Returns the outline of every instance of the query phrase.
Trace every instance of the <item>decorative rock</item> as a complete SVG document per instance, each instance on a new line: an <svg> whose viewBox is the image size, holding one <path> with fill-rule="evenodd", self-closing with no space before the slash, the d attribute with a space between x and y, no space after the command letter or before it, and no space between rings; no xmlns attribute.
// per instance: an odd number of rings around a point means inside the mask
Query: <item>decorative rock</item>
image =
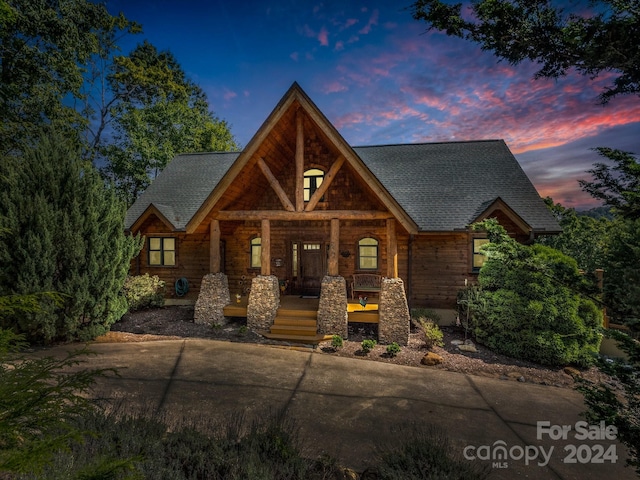
<svg viewBox="0 0 640 480"><path fill-rule="evenodd" d="M395 342L401 345L407 345L410 331L410 316L403 281L398 278L383 278L381 282L381 287L379 309L379 314L378 335L380 343L390 344Z"/></svg>
<svg viewBox="0 0 640 480"><path fill-rule="evenodd" d="M520 382L524 383L525 381L526 383L526 380L524 376L519 376L521 377L518 377L517 381Z"/></svg>
<svg viewBox="0 0 640 480"><path fill-rule="evenodd" d="M344 338L347 338L348 334L347 291L345 278L340 276L326 276L322 279L317 320L318 333L339 335Z"/></svg>
<svg viewBox="0 0 640 480"><path fill-rule="evenodd" d="M465 352L476 353L477 351L476 347L472 344L461 344L463 345L458 345L458 349L461 351Z"/></svg>
<svg viewBox="0 0 640 480"><path fill-rule="evenodd" d="M248 300L247 313L247 327L252 330L268 330L274 322L279 305L280 299L280 291L277 276L262 276L260 275L252 279L252 285Z"/></svg>
<svg viewBox="0 0 640 480"><path fill-rule="evenodd" d="M464 342L465 341L456 339L457 340L452 340L450 343L453 345L458 346L464 344Z"/></svg>
<svg viewBox="0 0 640 480"><path fill-rule="evenodd" d="M428 366L432 366L440 364L443 362L443 357L439 355L432 352L428 352L421 360L421 364Z"/></svg>
<svg viewBox="0 0 640 480"><path fill-rule="evenodd" d="M223 312L224 307L230 303L230 294L227 276L221 272L214 274L208 274L203 277L200 288L200 292L194 310L194 323L199 324L214 324L225 325L227 320Z"/></svg>
<svg viewBox="0 0 640 480"><path fill-rule="evenodd" d="M474 345L473 341L469 339L466 339L463 343L466 345Z"/></svg>
<svg viewBox="0 0 640 480"><path fill-rule="evenodd" d="M571 377L579 376L581 375L580 371L575 368L567 366L563 368L563 372L568 375L573 376Z"/></svg>

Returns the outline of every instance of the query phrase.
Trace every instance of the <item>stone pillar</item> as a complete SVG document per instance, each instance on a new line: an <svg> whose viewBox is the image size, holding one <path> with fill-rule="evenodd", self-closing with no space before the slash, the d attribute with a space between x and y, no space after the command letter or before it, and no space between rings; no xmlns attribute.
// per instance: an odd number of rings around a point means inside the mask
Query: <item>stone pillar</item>
<svg viewBox="0 0 640 480"><path fill-rule="evenodd" d="M319 303L319 307L317 319L318 333L325 334L335 334L340 336L346 338L348 334L347 291L345 277L337 276L325 276L322 281Z"/></svg>
<svg viewBox="0 0 640 480"><path fill-rule="evenodd" d="M247 324L248 328L254 331L259 330L269 330L275 319L280 300L280 291L277 277L272 275L266 276L259 275L253 278L248 300L247 315Z"/></svg>
<svg viewBox="0 0 640 480"><path fill-rule="evenodd" d="M224 315L223 308L230 303L230 294L227 276L222 273L211 273L204 276L201 283L199 295L195 305L194 318L194 323L199 324L226 324L227 320Z"/></svg>
<svg viewBox="0 0 640 480"><path fill-rule="evenodd" d="M386 344L396 342L400 345L407 345L409 337L410 325L410 314L404 288L404 284L402 280L398 278L383 278L381 284L381 288L379 308L379 318L378 333L379 341Z"/></svg>

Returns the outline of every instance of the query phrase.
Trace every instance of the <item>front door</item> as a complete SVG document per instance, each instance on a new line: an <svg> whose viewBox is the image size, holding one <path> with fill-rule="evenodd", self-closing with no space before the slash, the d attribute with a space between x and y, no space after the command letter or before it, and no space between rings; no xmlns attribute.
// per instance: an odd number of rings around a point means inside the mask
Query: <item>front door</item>
<svg viewBox="0 0 640 480"><path fill-rule="evenodd" d="M319 242L302 242L300 254L300 281L301 293L304 295L316 296L320 294L321 281L325 271L325 258L323 244Z"/></svg>

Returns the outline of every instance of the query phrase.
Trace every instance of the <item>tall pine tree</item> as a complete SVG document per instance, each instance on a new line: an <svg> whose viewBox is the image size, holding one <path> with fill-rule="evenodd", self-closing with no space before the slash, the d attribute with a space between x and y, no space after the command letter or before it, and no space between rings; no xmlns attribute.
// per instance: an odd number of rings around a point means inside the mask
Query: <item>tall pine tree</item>
<svg viewBox="0 0 640 480"><path fill-rule="evenodd" d="M106 332L126 311L126 302L120 293L132 259L140 249L140 240L125 235L123 221L126 208L112 188L106 186L93 166L82 161L79 147L53 132L44 132L35 146L20 156L5 157L0 164L0 229L4 232L0 239L0 295L21 295L47 291L58 292L63 296L61 305L50 302L41 312L4 317L1 327L13 329L35 342L50 342L56 340L87 340Z"/></svg>

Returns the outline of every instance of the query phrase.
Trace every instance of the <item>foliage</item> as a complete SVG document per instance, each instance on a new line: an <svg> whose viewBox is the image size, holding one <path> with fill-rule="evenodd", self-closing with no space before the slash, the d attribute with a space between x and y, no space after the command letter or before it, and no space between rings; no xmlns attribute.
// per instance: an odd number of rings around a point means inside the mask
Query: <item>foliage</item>
<svg viewBox="0 0 640 480"><path fill-rule="evenodd" d="M339 335L333 335L332 338L331 342L331 346L336 350L343 347L343 338Z"/></svg>
<svg viewBox="0 0 640 480"><path fill-rule="evenodd" d="M97 432L97 435L85 435L84 442L71 445L70 451L56 451L50 465L38 474L24 475L22 479L55 480L62 478L119 478L184 480L198 478L226 480L254 479L295 480L343 478L344 472L334 459L324 454L315 459L308 458L301 449L296 424L281 414L263 415L252 422L241 416L233 416L215 424L199 419L197 425L183 418L158 414L154 412L132 412L129 405L122 403L110 408L108 413L96 411L74 421L74 427L80 430ZM401 440L388 445L378 444L372 469L378 471L381 479L454 478L476 479L485 478L486 467L463 460L459 451L454 450L445 434L421 425L410 428L402 427L398 434ZM95 459L101 459L106 476L81 477L85 469L90 470ZM112 472L116 468L121 468L117 475ZM426 464L431 467L425 472Z"/></svg>
<svg viewBox="0 0 640 480"><path fill-rule="evenodd" d="M243 325L239 327L238 332L238 336L245 336L248 332L248 327L245 325Z"/></svg>
<svg viewBox="0 0 640 480"><path fill-rule="evenodd" d="M81 370L71 373L63 371L80 364L87 351L81 350L69 353L62 358L47 357L39 358L29 358L17 352L25 345L24 337L7 330L0 329L0 472L40 472L56 450L68 450L73 442L80 441L83 435L80 429L74 426L74 422L94 411L95 405L86 395L98 377L106 374L108 370Z"/></svg>
<svg viewBox="0 0 640 480"><path fill-rule="evenodd" d="M133 311L145 308L163 307L164 303L165 282L159 279L158 275L150 276L147 272L143 275L133 276L127 276L123 286L123 293L127 301L129 311Z"/></svg>
<svg viewBox="0 0 640 480"><path fill-rule="evenodd" d="M399 352L400 354L401 348L396 341L386 346L386 352L389 357L396 357Z"/></svg>
<svg viewBox="0 0 640 480"><path fill-rule="evenodd" d="M79 148L52 131L42 132L37 145L20 156L5 157L0 164L0 223L10 233L0 236L0 295L28 295L37 292L58 292L63 300L62 306L50 301L41 303L41 311L3 317L1 326L25 334L29 341L48 342L55 340L89 339L104 333L126 310L126 301L121 291L132 258L140 249L140 240L125 235L123 230L124 206L117 198L112 187L107 189L94 167L81 162Z"/></svg>
<svg viewBox="0 0 640 480"><path fill-rule="evenodd" d="M76 132L87 126L87 120L74 107L74 103L83 100L82 86L85 81L85 72L93 58L100 53L100 39L117 35L121 33L139 30L139 26L122 16L111 16L104 4L83 0L10 0L2 3L0 30L0 154L21 152L31 142L39 127L53 124L70 138L77 138Z"/></svg>
<svg viewBox="0 0 640 480"><path fill-rule="evenodd" d="M524 246L509 237L504 229L494 220L487 220L473 227L486 230L490 241L484 248L488 257L479 274L481 308L473 308L473 332L477 340L495 351L512 357L530 360L545 365L564 365L573 363L582 366L589 365L599 350L602 313L592 301L580 292L585 286L585 281L579 272L575 261L558 251L542 245Z"/></svg>
<svg viewBox="0 0 640 480"><path fill-rule="evenodd" d="M589 8L580 1L571 6L564 3L556 7L551 0L478 0L471 2L470 11L462 11L462 3L451 4L438 0L416 0L412 6L413 19L426 21L430 29L444 31L447 35L458 37L479 44L483 50L491 51L497 57L515 65L527 60L538 63L541 67L535 78L558 78L574 70L580 74L593 78L611 73L612 83L600 94L600 99L604 104L617 95L640 94L640 72L636 67L640 62L640 49L638 32L640 16L636 0L596 0L589 2ZM566 9L573 6L575 11L567 13Z"/></svg>
<svg viewBox="0 0 640 480"><path fill-rule="evenodd" d="M626 219L635 220L640 219L640 164L634 154L610 148L599 147L595 149L599 154L614 163L613 166L603 163L596 163L593 169L588 171L593 177L593 181L579 180L581 188L595 198L602 200L605 205L611 207L615 215Z"/></svg>
<svg viewBox="0 0 640 480"><path fill-rule="evenodd" d="M612 222L609 235L607 253L604 266L605 270L604 297L608 313L616 322L623 323L636 329L640 328L640 270L638 266L640 262L640 219L632 220L617 219Z"/></svg>
<svg viewBox="0 0 640 480"><path fill-rule="evenodd" d="M457 320L464 330L466 340L472 328L472 323L471 321L474 316L483 315L486 310L486 303L483 299L481 291L477 285L469 284L459 291L457 295L458 315Z"/></svg>
<svg viewBox="0 0 640 480"><path fill-rule="evenodd" d="M377 342L376 340L370 339L366 339L361 342L361 349L363 353L367 354L376 346Z"/></svg>
<svg viewBox="0 0 640 480"><path fill-rule="evenodd" d="M114 142L101 150L109 162L104 173L115 182L129 206L176 154L203 151L225 151L239 148L226 122L217 118L210 112L206 96L202 89L186 77L184 72L171 52L158 50L146 41L134 49L129 56L115 57L114 62L114 71L109 77L110 88L120 100L115 106Z"/></svg>
<svg viewBox="0 0 640 480"><path fill-rule="evenodd" d="M612 388L612 384L601 383L597 384L580 377L576 378L579 383L578 390L584 394L586 404L589 410L586 415L589 422L596 423L603 421L608 425L614 425L618 431L618 438L627 448L628 458L627 463L635 468L638 475L640 475L640 413L640 343L622 332L608 329L604 334L615 339L620 347L629 357L628 361L617 360L611 361L600 357L598 364L599 369L617 381L619 388Z"/></svg>
<svg viewBox="0 0 640 480"><path fill-rule="evenodd" d="M554 204L552 198L546 197L545 203L562 228L562 233L558 235L551 235L540 237L537 243L551 247L575 259L579 268L591 274L597 269L604 267L608 236L608 232L611 222L605 218L597 218L579 214L572 208L566 208L558 203Z"/></svg>
<svg viewBox="0 0 640 480"><path fill-rule="evenodd" d="M443 333L436 322L440 318L437 314L431 310L427 309L413 309L411 322L419 329L426 347L426 348L430 349L436 346L443 346Z"/></svg>
<svg viewBox="0 0 640 480"><path fill-rule="evenodd" d="M385 480L459 479L479 480L487 478L490 472L488 465L483 465L477 462L470 462L461 455L461 450L454 446L444 432L429 425L416 424L399 427L397 434L402 438L402 442L377 447L378 468L378 478Z"/></svg>

